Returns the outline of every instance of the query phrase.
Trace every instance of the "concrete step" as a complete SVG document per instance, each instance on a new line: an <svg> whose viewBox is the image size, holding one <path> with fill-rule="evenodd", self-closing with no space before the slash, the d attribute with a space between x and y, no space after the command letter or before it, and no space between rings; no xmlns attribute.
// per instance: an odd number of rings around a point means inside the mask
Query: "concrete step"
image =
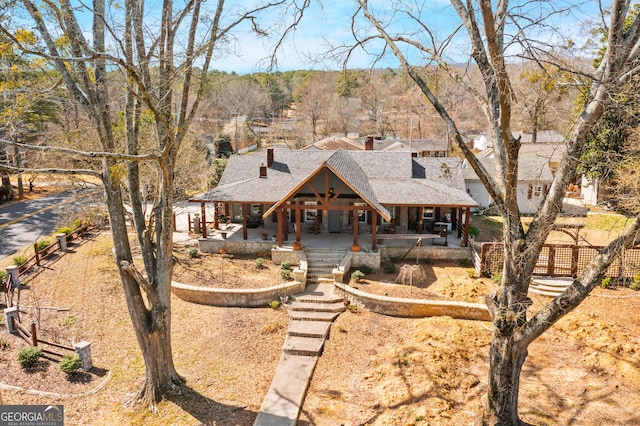
<svg viewBox="0 0 640 426"><path fill-rule="evenodd" d="M283 352L289 355L302 356L320 356L322 352L325 340L324 337L319 338L317 337L308 337L294 336L288 335L283 346Z"/></svg>
<svg viewBox="0 0 640 426"><path fill-rule="evenodd" d="M326 303L330 304L338 302L342 303L344 300L344 298L338 295L327 295L323 296L305 295L297 296L296 295L295 300L300 302L317 303Z"/></svg>
<svg viewBox="0 0 640 426"><path fill-rule="evenodd" d="M345 310L345 306L343 302L321 303L316 302L304 301L296 300L289 308L293 311L299 311L322 312L342 312Z"/></svg>
<svg viewBox="0 0 640 426"><path fill-rule="evenodd" d="M294 320L290 322L287 332L289 336L305 337L324 338L328 337L331 322L319 321L306 321Z"/></svg>
<svg viewBox="0 0 640 426"><path fill-rule="evenodd" d="M530 289L534 289L544 291L554 292L558 294L562 293L566 288L566 287L553 286L537 284L531 283L529 287Z"/></svg>
<svg viewBox="0 0 640 426"><path fill-rule="evenodd" d="M532 285L543 285L551 287L561 288L563 289L569 286L573 283L573 279L569 278L562 278L540 277L532 277Z"/></svg>
<svg viewBox="0 0 640 426"><path fill-rule="evenodd" d="M529 292L541 295L552 297L556 297L562 293L562 292L553 291L555 292L553 292L541 290L534 288L529 287Z"/></svg>
<svg viewBox="0 0 640 426"><path fill-rule="evenodd" d="M330 322L334 320L341 312L324 312L302 311L290 311L289 314L291 319L294 320L321 321Z"/></svg>

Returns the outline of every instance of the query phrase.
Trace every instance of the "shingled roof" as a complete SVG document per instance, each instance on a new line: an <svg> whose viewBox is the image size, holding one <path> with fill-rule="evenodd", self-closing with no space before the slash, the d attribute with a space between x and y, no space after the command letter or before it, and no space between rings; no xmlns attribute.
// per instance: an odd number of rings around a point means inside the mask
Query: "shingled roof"
<svg viewBox="0 0 640 426"><path fill-rule="evenodd" d="M423 205L473 207L477 205L466 191L459 160L444 158L413 158L406 152L356 151L296 151L275 149L273 166L267 170L266 179L259 176L260 164L266 165L266 153L231 157L219 185L215 188L193 199L195 201L222 201L226 202L276 204L289 198L314 174L324 167L328 168L357 194L385 216L389 214L383 205Z"/></svg>

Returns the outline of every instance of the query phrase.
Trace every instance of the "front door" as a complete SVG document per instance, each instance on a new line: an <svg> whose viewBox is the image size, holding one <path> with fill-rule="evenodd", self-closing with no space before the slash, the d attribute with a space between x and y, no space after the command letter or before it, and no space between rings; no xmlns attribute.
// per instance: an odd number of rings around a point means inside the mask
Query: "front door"
<svg viewBox="0 0 640 426"><path fill-rule="evenodd" d="M342 230L342 211L336 210L328 210L328 231L332 233L340 233Z"/></svg>

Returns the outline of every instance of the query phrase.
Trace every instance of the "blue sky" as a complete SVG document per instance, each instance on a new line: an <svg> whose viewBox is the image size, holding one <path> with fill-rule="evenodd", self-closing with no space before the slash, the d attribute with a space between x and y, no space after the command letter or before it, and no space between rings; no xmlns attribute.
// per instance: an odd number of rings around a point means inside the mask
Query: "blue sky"
<svg viewBox="0 0 640 426"><path fill-rule="evenodd" d="M330 45L353 43L353 36L351 32L351 19L356 7L356 2L351 0L335 1L313 1L296 31L288 39L278 55L279 70L283 71L301 69L338 69L340 64L329 58L317 63L314 58L327 51ZM266 70L266 60L273 40L260 39L248 32L238 35L235 45L235 54L228 55L213 64L213 68L231 72L243 73ZM426 8L422 11L422 19L441 37L452 32L458 23L458 18L452 10L449 1L441 0L431 0L424 3ZM583 9L554 19L556 24L563 27L563 33L568 34L574 39L587 36L582 24L596 13L595 1L587 0L582 4ZM468 58L466 34L462 32L452 45L455 50L450 59L456 62L464 62ZM561 7L575 4L574 0L561 0L553 2L528 2L524 0L512 2L513 6L522 2L528 9L524 13L537 13L548 4L554 4ZM374 57L359 48L352 57L349 63L349 68L368 68L373 62ZM371 7L381 16L389 16L392 12L390 8L392 3L387 0L370 0ZM269 16L274 34L290 21L279 19L280 15L273 13ZM397 67L399 62L389 53L376 67ZM411 28L407 19L397 18L393 27L409 32ZM419 0L412 3L412 12L418 13L417 8ZM381 52L381 44L371 50L376 53ZM361 18L358 25L364 24Z"/></svg>

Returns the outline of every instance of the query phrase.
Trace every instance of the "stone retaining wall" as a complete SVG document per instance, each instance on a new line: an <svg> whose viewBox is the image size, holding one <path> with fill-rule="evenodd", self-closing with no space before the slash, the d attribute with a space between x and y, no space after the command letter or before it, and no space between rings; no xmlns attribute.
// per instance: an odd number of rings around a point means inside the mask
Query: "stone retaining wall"
<svg viewBox="0 0 640 426"><path fill-rule="evenodd" d="M248 240L236 241L202 238L199 238L198 241L199 250L206 253L219 253L223 247L228 253L239 254L245 254L254 255L257 253L267 253L271 251L274 246L274 243L270 241L252 241Z"/></svg>
<svg viewBox="0 0 640 426"><path fill-rule="evenodd" d="M383 246L380 246L382 258L399 258L403 256L408 259L415 259L418 254L420 259L430 258L434 260L454 260L467 259L471 260L472 256L472 251L470 247L463 248L459 247L451 247L441 246L443 247L431 246L413 247L407 255L407 247Z"/></svg>
<svg viewBox="0 0 640 426"><path fill-rule="evenodd" d="M274 300L279 300L279 296L289 296L294 294L303 292L305 289L305 283L296 281L290 282L280 285L259 289L229 289L204 287L185 284L173 281L172 284L172 293L176 296L183 300L194 303L224 307L266 307L268 303Z"/></svg>
<svg viewBox="0 0 640 426"><path fill-rule="evenodd" d="M391 316L417 318L433 316L448 316L452 318L491 321L487 307L481 304L463 302L432 300L397 298L372 294L364 292L344 284L336 282L334 284L340 293L345 294L348 298L356 300L373 312Z"/></svg>

